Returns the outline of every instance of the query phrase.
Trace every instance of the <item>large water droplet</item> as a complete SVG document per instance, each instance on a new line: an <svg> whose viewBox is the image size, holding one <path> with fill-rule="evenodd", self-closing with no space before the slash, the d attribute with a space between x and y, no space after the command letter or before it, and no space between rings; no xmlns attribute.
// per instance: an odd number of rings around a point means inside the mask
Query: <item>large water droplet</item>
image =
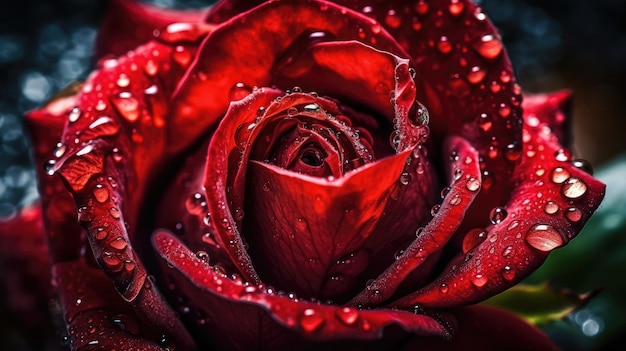
<svg viewBox="0 0 626 351"><path fill-rule="evenodd" d="M73 123L74 122L76 122L79 118L81 116L82 112L78 107L74 107L70 112L68 116L69 121Z"/></svg>
<svg viewBox="0 0 626 351"><path fill-rule="evenodd" d="M300 319L300 325L304 331L309 332L315 331L317 329L325 322L324 317L318 313L318 312L311 308L310 308L303 311L303 314Z"/></svg>
<svg viewBox="0 0 626 351"><path fill-rule="evenodd" d="M117 238L110 242L110 246L115 249L118 250L122 250L126 248L127 246L127 241L122 237L117 237Z"/></svg>
<svg viewBox="0 0 626 351"><path fill-rule="evenodd" d="M551 215L556 214L554 213L558 212L559 208L558 204L552 201L548 201L545 205L544 208L544 212Z"/></svg>
<svg viewBox="0 0 626 351"><path fill-rule="evenodd" d="M129 93L123 92L118 95L112 99L113 104L118 113L125 119L131 123L136 121L139 117L139 101L135 98Z"/></svg>
<svg viewBox="0 0 626 351"><path fill-rule="evenodd" d="M575 177L571 177L564 182L561 188L561 193L566 197L570 199L577 199L583 196L587 191L588 187L586 183L582 179Z"/></svg>
<svg viewBox="0 0 626 351"><path fill-rule="evenodd" d="M253 90L252 88L241 82L237 83L231 87L230 94L230 100L232 101L236 101L241 100L251 94Z"/></svg>
<svg viewBox="0 0 626 351"><path fill-rule="evenodd" d="M566 181L570 176L570 174L568 170L564 168L561 167L557 167L552 170L551 175L551 179L554 183L559 184L560 184Z"/></svg>
<svg viewBox="0 0 626 351"><path fill-rule="evenodd" d="M460 15L463 11L465 6L465 2L458 0L451 0L449 6L448 4L448 9L451 15L456 17Z"/></svg>
<svg viewBox="0 0 626 351"><path fill-rule="evenodd" d="M485 78L487 71L478 66L474 66L467 75L467 79L470 83L474 84L478 84Z"/></svg>
<svg viewBox="0 0 626 351"><path fill-rule="evenodd" d="M62 157L67 149L65 145L61 143L57 143L53 152L54 156L58 158Z"/></svg>
<svg viewBox="0 0 626 351"><path fill-rule="evenodd" d="M481 274L475 274L471 279L471 283L475 286L479 288L480 288L486 285L488 281L488 279L485 275Z"/></svg>
<svg viewBox="0 0 626 351"><path fill-rule="evenodd" d="M507 214L507 210L501 207L494 207L490 212L490 217L489 217L492 224L498 224L502 222L507 216L508 212Z"/></svg>
<svg viewBox="0 0 626 351"><path fill-rule="evenodd" d="M511 267L509 266L505 266L502 271L502 276L507 280L512 280L514 279L516 274L515 270Z"/></svg>
<svg viewBox="0 0 626 351"><path fill-rule="evenodd" d="M397 29L401 24L402 18L395 10L391 9L387 12L385 19L385 23L389 28L393 29Z"/></svg>
<svg viewBox="0 0 626 351"><path fill-rule="evenodd" d="M546 252L554 249L563 245L564 243L563 239L560 233L553 227L549 225L543 224L537 224L530 229L526 235L526 242L531 246L538 250Z"/></svg>
<svg viewBox="0 0 626 351"><path fill-rule="evenodd" d="M185 202L185 205L188 212L193 215L204 215L206 212L207 205L205 197L202 193L196 192L189 197Z"/></svg>
<svg viewBox="0 0 626 351"><path fill-rule="evenodd" d="M359 317L359 312L355 308L349 307L342 307L344 308L337 309L336 314L337 317L339 321L340 321L344 324L350 326L355 324Z"/></svg>
<svg viewBox="0 0 626 351"><path fill-rule="evenodd" d="M483 57L487 59L493 59L499 56L502 51L502 44L499 39L498 39L492 35L483 35L478 42L475 47L478 53Z"/></svg>
<svg viewBox="0 0 626 351"><path fill-rule="evenodd" d="M446 36L441 36L437 44L438 49L441 53L446 54L450 53L453 47L452 43L450 43L450 42Z"/></svg>
<svg viewBox="0 0 626 351"><path fill-rule="evenodd" d="M108 200L109 196L109 193L107 189L101 184L97 184L94 188L92 192L96 201L102 203Z"/></svg>
<svg viewBox="0 0 626 351"><path fill-rule="evenodd" d="M480 189L480 182L477 178L471 177L466 182L466 188L470 191L474 192Z"/></svg>

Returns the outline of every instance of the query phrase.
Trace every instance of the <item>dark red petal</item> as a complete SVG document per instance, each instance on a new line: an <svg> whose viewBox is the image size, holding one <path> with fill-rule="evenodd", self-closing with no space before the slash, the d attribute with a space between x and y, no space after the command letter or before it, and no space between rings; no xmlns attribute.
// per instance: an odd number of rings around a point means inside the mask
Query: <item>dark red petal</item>
<svg viewBox="0 0 626 351"><path fill-rule="evenodd" d="M167 231L157 231L153 237L154 246L164 259L164 275L169 277L174 290L184 292L182 307L187 307L182 318L192 318L201 310L204 318L197 328L209 332L214 342L224 347L239 349L271 345L273 349L283 349L294 342L303 343L302 337L317 342L347 338L358 340L370 340L380 338L387 325L396 324L407 331L421 335L448 336L450 331L432 317L426 315L388 309L372 310L360 310L333 305L325 305L302 300L269 290L269 288L249 286L238 280L232 280L198 257ZM267 313L274 322L264 319ZM286 333L288 329L298 333ZM277 329L275 323L283 327Z"/></svg>
<svg viewBox="0 0 626 351"><path fill-rule="evenodd" d="M212 32L202 45L197 58L175 95L172 122L168 137L168 143L178 149L184 148L217 122L218 118L224 114L231 100L238 100L242 90L247 90L244 96L251 92L253 86L271 86L279 81L282 89L300 86L324 95L333 95L325 90L334 88L326 84L318 86L302 86L308 81L299 76L291 77L294 73L285 72L284 63L293 61L294 65L303 64L312 64L308 47L309 41L316 42L320 39L307 37L307 33L317 33L329 40L361 40L368 43L376 42L376 48L406 57L404 51L387 32L379 30L381 26L360 14L326 2L307 1L303 2L268 2L250 12L232 19ZM394 86L388 85L379 89L386 96ZM275 26L268 26L267 23L281 23ZM368 101L358 100L364 104Z"/></svg>
<svg viewBox="0 0 626 351"><path fill-rule="evenodd" d="M150 335L155 332L146 324L135 316L134 311L117 293L113 286L100 269L88 266L85 260L81 260L58 263L52 267L53 275L53 284L57 289L63 320L67 325L68 336L72 350L122 349L162 350L162 346L141 337L147 334L157 341L160 335Z"/></svg>
<svg viewBox="0 0 626 351"><path fill-rule="evenodd" d="M73 195L81 224L87 231L87 239L97 262L126 300L135 308L138 315L155 327L171 335L178 347L191 348L192 341L158 292L146 286L147 274L133 249L127 226L133 234L139 224L137 218L140 206L139 199L143 199L153 170L164 160L162 154L166 152L164 140L165 113L168 109L168 97L189 62L181 59L181 52L193 56L195 47L191 44L171 46L152 42L121 58L102 61L98 70L89 77L75 100L76 106L64 115L68 119L61 141L62 152L57 155L56 163L52 170L60 174Z"/></svg>
<svg viewBox="0 0 626 351"><path fill-rule="evenodd" d="M397 302L394 306L407 308L416 304L434 307L448 307L477 302L500 292L517 283L537 268L544 260L550 251L564 245L578 234L591 215L597 208L604 195L606 186L565 159L562 159L561 146L548 124L536 123L537 118L541 121L548 121L553 110L540 105L549 104L551 100L548 95L545 99L533 99L529 101L538 101L539 105L528 105L524 125L524 147L521 154L521 161L512 178L513 189L510 200L505 207L493 209L491 220L493 224L485 229L488 233L485 240L466 254L460 253L440 277L427 286ZM445 283L446 289L440 289ZM557 93L557 98L563 94Z"/></svg>
<svg viewBox="0 0 626 351"><path fill-rule="evenodd" d="M447 135L462 135L478 150L488 176L478 197L468 214L468 225L475 226L492 206L500 205L508 199L509 180L518 159L509 159L508 150L521 148L521 91L515 80L511 64L504 50L497 30L478 6L469 0L388 1L384 0L365 1L355 0L339 0L337 3L363 13L376 20L406 49L416 64L418 87L418 99L431 111L432 139L441 142ZM437 149L431 151L434 157Z"/></svg>
<svg viewBox="0 0 626 351"><path fill-rule="evenodd" d="M154 31L173 23L199 23L204 21L207 11L197 10L173 10L146 4L140 1L126 0L111 0L106 16L98 32L95 57L100 58L110 55L116 57L124 54L153 39Z"/></svg>
<svg viewBox="0 0 626 351"><path fill-rule="evenodd" d="M426 350L449 351L472 348L477 350L490 351L511 350L515 351L530 350L545 351L558 349L544 333L512 314L503 310L484 306L473 306L453 311L458 324L458 331L450 341L444 341L434 338L415 338L401 350Z"/></svg>
<svg viewBox="0 0 626 351"><path fill-rule="evenodd" d="M562 91L555 92L548 94L525 94L523 105L526 123L532 126L536 126L542 123L551 128L552 132L557 138L560 144L566 147L570 144L571 140L569 121L571 123L572 107L572 93L566 89Z"/></svg>
<svg viewBox="0 0 626 351"><path fill-rule="evenodd" d="M456 231L464 219L464 215L476 196L480 187L480 175L477 152L463 139L454 136L447 143L445 152L451 155L452 161L448 166L448 178L450 190L443 200L433 219L422 230L417 233L417 237L398 259L364 290L350 302L354 305L375 305L390 298L400 285L411 274L430 258L438 255Z"/></svg>

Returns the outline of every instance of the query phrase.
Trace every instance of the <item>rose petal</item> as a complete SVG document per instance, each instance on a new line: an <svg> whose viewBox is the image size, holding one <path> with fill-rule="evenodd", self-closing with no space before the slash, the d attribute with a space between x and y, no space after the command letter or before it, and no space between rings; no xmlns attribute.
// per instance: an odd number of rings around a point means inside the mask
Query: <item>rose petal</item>
<svg viewBox="0 0 626 351"><path fill-rule="evenodd" d="M125 0L112 0L99 30L96 45L96 57L100 58L110 55L115 57L123 55L141 45L153 39L153 32L173 23L202 23L209 10L175 10L158 7L137 1Z"/></svg>
<svg viewBox="0 0 626 351"><path fill-rule="evenodd" d="M455 310L454 315L459 326L457 334L448 342L433 338L415 338L401 350L439 350L443 351L465 349L469 344L473 348L487 351L512 350L558 350L551 340L542 332L509 312L486 306L474 306Z"/></svg>
<svg viewBox="0 0 626 351"><path fill-rule="evenodd" d="M175 338L177 344L184 348L190 348L193 343L187 333L159 294L145 285L147 274L132 248L126 225L136 225L140 202L127 199L141 199L147 188L149 175L163 159L158 153L166 151L163 136L164 116L168 103L166 99L188 63L177 59L180 50L164 44L150 43L119 59L101 61L100 69L91 75L76 98L76 108L66 112L66 128L61 139L61 146L65 151L58 156L52 170L60 174L73 194L81 223L87 231L87 237L95 258L123 296L133 306L140 317ZM182 47L193 55L193 44ZM141 183L134 183L136 178L143 179Z"/></svg>
<svg viewBox="0 0 626 351"><path fill-rule="evenodd" d="M309 37L303 34L315 33L327 38L340 41L368 38L375 42L377 49L395 53L400 56L406 56L403 49L384 31L379 31L380 27L375 27L373 22L360 14L326 2L309 1L296 3L284 2L270 2L255 8L252 12L243 14L232 19L212 32L202 45L198 57L185 77L174 98L174 107L172 115L172 127L169 131L168 143L176 149L181 149L195 140L210 127L214 125L219 117L224 114L229 103L246 90L244 96L251 92L253 86L272 86L277 80L283 89L289 89L307 81L300 79L287 79L279 74L273 74L272 69L277 63L293 61L300 64L307 60L307 55L300 57L307 47L307 41L319 42L317 36ZM325 95L328 84L317 87L306 87ZM393 85L388 85L383 94L388 94ZM276 26L267 26L267 23L281 23ZM290 60L289 53L297 56Z"/></svg>
<svg viewBox="0 0 626 351"><path fill-rule="evenodd" d="M370 306L378 304L392 296L399 286L411 274L417 269L424 268L420 266L430 258L439 254L463 221L466 212L476 196L480 187L480 178L477 153L466 141L455 136L447 142L446 149L451 156L452 161L448 167L448 179L450 183L450 190L443 200L434 217L423 230L418 231L417 237L403 253L379 277L369 284L366 289L353 299L349 304Z"/></svg>
<svg viewBox="0 0 626 351"><path fill-rule="evenodd" d="M322 341L346 338L357 339L350 342L358 344L358 340L373 340L381 337L385 327L395 323L407 331L421 335L434 335L446 337L450 331L434 318L426 315L385 309L377 310L359 310L333 305L322 305L272 292L265 288L245 285L239 280L234 281L222 274L215 271L213 267L199 258L180 243L176 238L166 231L156 231L153 237L154 246L164 259L163 267L174 292L184 292L184 296L179 295L183 310L183 318L188 319L195 329L209 333L209 339L220 346L229 349L242 349L270 345L274 349L279 349L296 343L308 350L307 340L315 341L314 345L320 346ZM274 323L298 333L277 333ZM234 338L218 337L225 335L238 335ZM393 335L389 335L392 339L385 342L397 342ZM266 314L270 316L272 320L267 319Z"/></svg>
<svg viewBox="0 0 626 351"><path fill-rule="evenodd" d="M416 292L401 299L392 305L407 308L416 304L433 307L448 307L477 302L505 290L527 276L543 262L550 251L564 245L579 233L585 223L596 209L604 195L605 185L566 160L560 158L561 145L547 124L535 123L534 119L549 120L545 113L554 113L553 109L541 105L553 100L548 97L534 99L539 105L527 105L524 128L524 148L521 155L521 162L513 175L511 199L505 207L494 209L491 218L492 224L484 230L488 233L485 240L466 254L461 253L435 281ZM449 289L440 289L445 284ZM556 98L563 95L557 93Z"/></svg>
<svg viewBox="0 0 626 351"><path fill-rule="evenodd" d="M58 290L64 323L66 321L69 340L72 350L102 349L125 349L162 350L161 346L142 337L155 332L136 316L130 305L126 304L100 269L88 266L84 260L57 263L52 268L54 285ZM161 337L158 335L151 335L152 339Z"/></svg>

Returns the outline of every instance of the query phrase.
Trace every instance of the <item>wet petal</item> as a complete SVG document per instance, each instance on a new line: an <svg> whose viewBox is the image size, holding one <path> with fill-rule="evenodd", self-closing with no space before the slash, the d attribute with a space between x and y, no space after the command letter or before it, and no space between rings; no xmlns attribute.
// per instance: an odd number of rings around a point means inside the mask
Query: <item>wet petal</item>
<svg viewBox="0 0 626 351"><path fill-rule="evenodd" d="M517 283L537 268L552 250L564 245L578 234L591 215L597 208L605 193L605 186L586 172L578 168L567 159L563 158L559 141L548 125L543 123L535 123L535 118L546 122L550 116L543 114L552 109L528 104L524 127L524 147L520 156L521 162L513 176L511 199L504 207L493 208L490 217L491 225L484 229L485 235L482 242L472 239L476 247L468 247L465 253L461 252L450 264L443 274L422 289L398 301L394 306L407 307L417 304L435 307L448 307L477 302L500 292ZM541 104L550 102L550 98L541 100ZM439 288L444 284L448 287L444 292ZM465 235L472 236L476 232L470 231Z"/></svg>
<svg viewBox="0 0 626 351"><path fill-rule="evenodd" d="M545 334L512 314L506 311L484 306L474 306L455 310L454 315L459 326L458 331L448 343L434 338L415 338L401 350L413 350L417 349L432 350L457 350L467 348L469 344L473 348L484 350L554 350L559 350Z"/></svg>
<svg viewBox="0 0 626 351"><path fill-rule="evenodd" d="M366 289L354 298L350 303L354 305L364 305L369 306L378 304L390 298L405 281L410 274L416 274L415 271L423 268L422 264L429 259L438 257L441 251L462 223L466 212L476 196L480 188L480 178L477 152L463 139L454 136L447 143L446 149L451 158L448 170L449 191L437 209L433 219L424 227L417 230L417 237L385 272L368 285ZM431 268L427 266L426 275ZM410 285L417 284L422 282L414 282Z"/></svg>
<svg viewBox="0 0 626 351"><path fill-rule="evenodd" d="M278 348L297 343L307 346L307 340L313 341L317 345L326 340L338 340L348 337L355 340L350 342L358 344L359 340L372 340L380 338L387 325L396 324L407 331L421 335L436 335L440 337L447 337L450 331L447 326L443 327L437 319L427 315L383 309L379 310L359 310L333 305L323 305L288 296L263 286L256 287L245 284L240 280L234 280L216 270L185 247L167 231L157 231L153 237L154 246L164 259L163 267L175 294L179 291L179 301L183 301L184 312L182 318L188 319L197 330L205 330L213 340L223 347L245 349L252 346L267 345ZM275 323L298 333L276 332ZM221 338L217 335L237 335L236 338ZM385 342L398 341L390 334L391 340ZM198 315L203 316L199 323ZM267 319L266 313L272 318Z"/></svg>

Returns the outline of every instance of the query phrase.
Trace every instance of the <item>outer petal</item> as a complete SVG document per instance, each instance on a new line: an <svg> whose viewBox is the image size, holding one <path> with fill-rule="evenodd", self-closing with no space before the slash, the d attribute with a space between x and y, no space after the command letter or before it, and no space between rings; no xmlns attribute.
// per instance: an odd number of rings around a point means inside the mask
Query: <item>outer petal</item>
<svg viewBox="0 0 626 351"><path fill-rule="evenodd" d="M387 325L396 324L408 331L422 335L447 336L450 331L431 316L395 310L357 310L353 308L320 304L299 299L263 286L255 287L244 284L237 277L233 280L190 251L173 236L165 231L157 231L153 238L154 245L164 259L163 272L174 292L174 300L179 300L184 319L189 320L193 328L206 334L219 347L230 349L245 349L266 347L277 350L290 349L295 345L302 345L303 349L316 349L335 345L322 343L329 340L339 341L340 349L361 348L368 346L357 341L379 339ZM398 342L398 335L391 333L389 343ZM341 343L342 338L353 339L350 344ZM184 295L175 295L182 291ZM276 324L283 327L276 329Z"/></svg>
<svg viewBox="0 0 626 351"><path fill-rule="evenodd" d="M548 125L536 121L548 121L551 117L545 113L556 111L543 105L552 101L549 95L528 100L539 104L529 103L526 107L524 131L524 147L521 157L522 161L513 176L514 187L510 200L505 207L492 210L492 225L486 228L486 239L475 248L458 255L442 275L429 285L398 301L394 306L407 307L417 304L436 307L447 307L476 302L503 291L528 275L542 263L550 251L564 245L579 233L585 223L598 206L604 195L605 186L592 176L577 168L567 159L562 157L561 146ZM473 230L465 235L474 235ZM449 289L440 289L445 284Z"/></svg>
<svg viewBox="0 0 626 351"><path fill-rule="evenodd" d="M163 28L172 23L201 23L208 12L199 10L187 10L183 11L167 9L149 5L139 1L129 0L111 0L107 14L99 30L96 46L96 57L100 58L110 55L116 57L122 55L151 40L155 31Z"/></svg>
<svg viewBox="0 0 626 351"><path fill-rule="evenodd" d="M454 315L459 326L457 333L450 341L443 341L433 338L416 338L401 350L438 350L442 351L466 349L470 347L477 350L492 351L506 350L519 351L526 350L545 351L558 349L544 333L508 312L490 307L480 306L475 306L455 310Z"/></svg>

